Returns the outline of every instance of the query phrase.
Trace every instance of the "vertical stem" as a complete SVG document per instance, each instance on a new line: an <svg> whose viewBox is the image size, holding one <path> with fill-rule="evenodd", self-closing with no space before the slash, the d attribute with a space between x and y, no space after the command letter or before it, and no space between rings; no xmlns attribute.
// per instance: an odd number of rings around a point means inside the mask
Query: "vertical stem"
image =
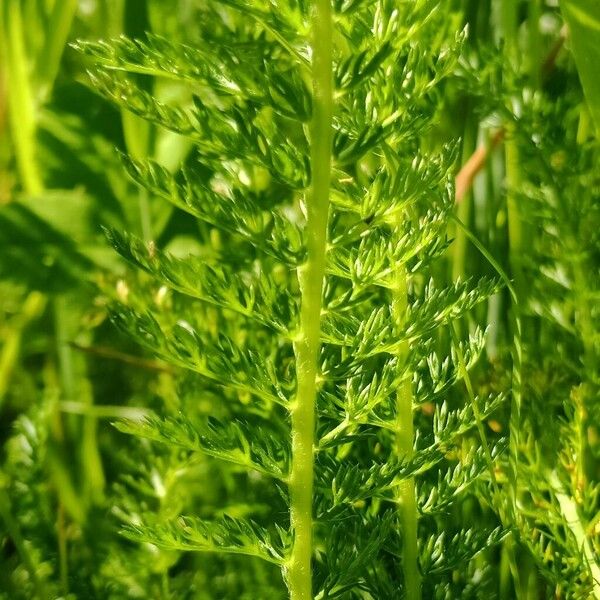
<svg viewBox="0 0 600 600"><path fill-rule="evenodd" d="M151 152L151 124L140 117L124 109L121 112L124 137L127 150L132 157L137 160L142 160L147 159ZM140 189L138 193L138 201L141 233L144 241L149 243L153 238L153 231L148 192L144 189Z"/></svg>
<svg viewBox="0 0 600 600"><path fill-rule="evenodd" d="M398 503L402 540L402 565L405 588L405 599L410 600L419 600L421 596L421 578L418 565L418 553L417 538L418 520L416 494L414 478L409 478L401 481L398 485L396 492L396 498ZM396 436L397 452L400 458L408 460L413 456L414 449L413 396L412 383L411 379L404 377L397 391L396 404L397 432ZM408 315L408 275L405 265L403 264L397 268L392 303L392 311L395 323L399 331L403 329L406 323ZM398 358L399 369L404 371L409 352L408 342L402 342Z"/></svg>
<svg viewBox="0 0 600 600"><path fill-rule="evenodd" d="M505 149L506 175L509 249L509 260L519 300L523 299L524 286L522 266L523 240L523 232L520 212L516 195L520 182L520 154L515 135L514 123L507 126L507 135Z"/></svg>
<svg viewBox="0 0 600 600"><path fill-rule="evenodd" d="M150 122L124 108L120 111L126 150L135 159L141 161L151 156L154 144L153 127ZM141 37L151 29L149 21L148 8L146 3L119 2L113 6L112 10L117 12L119 17L118 31L132 37ZM139 189L138 196L139 220L142 238L146 242L153 240L153 228L150 201L147 190ZM148 92L152 92L154 85L154 78L137 78L138 84ZM117 24L115 19L113 30ZM111 32L112 36L117 32Z"/></svg>
<svg viewBox="0 0 600 600"><path fill-rule="evenodd" d="M78 0L56 0L53 7L47 29L47 34L43 49L39 57L38 74L39 82L42 87L42 97L46 96L52 88L59 69L61 59L71 27L73 19L77 10Z"/></svg>
<svg viewBox="0 0 600 600"><path fill-rule="evenodd" d="M542 54L542 37L540 29L540 21L542 10L539 0L530 0L528 10L528 66L531 85L537 90L540 86L542 75L542 71L540 67L543 63Z"/></svg>
<svg viewBox="0 0 600 600"><path fill-rule="evenodd" d="M515 136L515 124L511 121L506 127L505 157L506 169L506 190L508 221L509 259L512 273L515 283L518 299L522 301L522 295L524 291L522 268L523 234L521 216L516 195L520 182L520 155L518 146ZM518 32L518 3L514 0L503 0L502 5L502 25L505 45L504 52L506 64L517 70L520 63ZM507 73L511 72L507 68Z"/></svg>
<svg viewBox="0 0 600 600"><path fill-rule="evenodd" d="M35 134L36 130L35 115L35 106L28 74L29 67L24 42L24 30L20 4L18 0L8 0L0 10L4 12L0 20L4 26L0 32L0 38L5 41L3 52L6 57L6 68L8 81L9 107L9 117L17 164L23 187L28 194L35 195L42 191L42 182L39 172L35 154Z"/></svg>
<svg viewBox="0 0 600 600"><path fill-rule="evenodd" d="M579 391L572 397L579 422L579 448L577 449L578 463L576 482L576 492L582 493L591 474L589 461L590 447L587 435L596 428L593 419L589 419L589 410L596 397L599 357L596 350L597 328L593 314L592 291L587 273L593 272L593 267L589 261L581 229L586 213L582 211L581 218L569 229L567 224L571 222L568 214L569 206L559 202L562 213L559 217L565 225L563 235L568 256L571 256L571 268L573 284L572 293L574 308L575 326L583 347L582 363L584 376ZM590 130L590 114L585 103L581 107L577 136L578 145L586 143Z"/></svg>
<svg viewBox="0 0 600 600"><path fill-rule="evenodd" d="M461 165L466 166L476 147L479 127L477 118L473 114L471 98L467 96L464 100L463 119L463 137L461 155ZM459 279L464 280L466 273L466 261L468 242L463 230L458 227L454 233L454 238L452 258L452 277L455 281ZM465 6L464 15L465 15L464 24L469 27L469 45L475 45L477 37L479 7L482 0L469 0ZM459 187L457 178L457 196L456 200L458 204L457 211L459 219L468 226L471 216L473 199L473 194L468 190L459 201L458 195Z"/></svg>
<svg viewBox="0 0 600 600"><path fill-rule="evenodd" d="M292 465L289 484L291 501L290 514L294 543L291 556L286 571L291 600L312 600L311 560L313 519L312 512L314 465L315 405L317 392L318 362L320 347L320 322L327 238L327 225L331 171L333 99L332 46L333 21L330 0L315 0L312 13L312 33L313 116L310 126L312 183L307 199L307 224L306 228L307 262L297 270L302 299L300 329L294 344L297 369L297 395L291 407L292 437Z"/></svg>
<svg viewBox="0 0 600 600"><path fill-rule="evenodd" d="M26 327L34 320L40 316L45 308L46 298L39 292L33 291L28 294L25 300L20 315L15 320L5 335L3 344L0 353L0 407L9 388L12 374L19 358L21 344Z"/></svg>
<svg viewBox="0 0 600 600"><path fill-rule="evenodd" d="M67 537L64 505L60 502L57 508L57 532L59 552L59 570L61 587L64 595L69 595L69 587L68 574L69 570L68 565L68 552Z"/></svg>
<svg viewBox="0 0 600 600"><path fill-rule="evenodd" d="M516 132L515 123L512 121L506 125L506 136L505 151L509 252L509 260L514 283L512 298L513 361L511 408L509 426L510 432L509 451L511 510L513 519L518 523L521 518L518 507L519 443L520 445L521 417L522 353L521 343L522 337L522 324L520 314L520 304L523 300L526 292L522 266L523 246L523 226L516 194L521 182L519 146L515 136ZM505 42L505 62L517 70L521 61L518 36L518 0L505 0L502 4L502 25Z"/></svg>
<svg viewBox="0 0 600 600"><path fill-rule="evenodd" d="M455 281L459 279L466 280L466 261L468 242L464 232L460 229L456 229L453 247L452 264L452 277ZM464 165L472 154L476 144L477 130L477 123L475 123L469 114L465 119L463 147L461 163ZM472 203L473 199L472 194L469 190L464 196L458 206L457 210L459 219L464 223L468 225L471 217Z"/></svg>

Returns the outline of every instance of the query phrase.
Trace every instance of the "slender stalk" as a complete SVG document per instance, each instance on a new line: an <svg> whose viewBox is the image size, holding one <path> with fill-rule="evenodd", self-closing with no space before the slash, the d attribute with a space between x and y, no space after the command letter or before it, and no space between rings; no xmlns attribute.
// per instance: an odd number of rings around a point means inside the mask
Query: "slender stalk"
<svg viewBox="0 0 600 600"><path fill-rule="evenodd" d="M518 299L522 300L522 295L525 290L522 269L523 237L523 227L518 202L516 195L521 182L520 163L520 156L518 144L515 138L515 126L513 122L509 122L506 126L505 155L506 175L506 193L508 220L509 258L512 274L514 278ZM520 60L518 42L518 3L514 0L506 0L502 4L502 23L505 42L505 63L515 68L519 67Z"/></svg>
<svg viewBox="0 0 600 600"><path fill-rule="evenodd" d="M54 299L54 319L56 330L56 342L58 362L63 399L67 402L77 400L92 407L94 401L90 383L87 377L87 366L82 356L75 353L69 342L75 336L77 329L77 320L72 317L77 314L73 307L71 298L62 294ZM102 498L104 483L103 469L97 440L97 420L91 412L83 416L81 427L80 438L80 450L82 458L82 494L85 506Z"/></svg>
<svg viewBox="0 0 600 600"><path fill-rule="evenodd" d="M65 512L63 504L59 503L57 510L57 531L59 555L59 570L61 586L62 590L65 595L69 595L69 583L68 578L69 574L68 555L68 547L66 527Z"/></svg>
<svg viewBox="0 0 600 600"><path fill-rule="evenodd" d="M466 279L466 260L468 244L467 239L462 230L458 229L455 233L452 267L452 274L453 280ZM462 163L465 165L471 155L476 144L477 128L477 124L470 115L465 118L464 137L462 155ZM467 186L457 177L457 203L458 199L459 184L461 184L460 190L462 193L457 209L459 219L468 225L471 217L473 198Z"/></svg>
<svg viewBox="0 0 600 600"><path fill-rule="evenodd" d="M24 302L22 310L5 334L4 341L0 354L0 408L8 390L13 372L18 360L24 332L28 325L42 314L46 304L46 298L39 292L34 291L29 293Z"/></svg>
<svg viewBox="0 0 600 600"><path fill-rule="evenodd" d="M542 13L542 8L539 0L530 0L528 7L528 66L530 81L534 88L539 88L542 80L542 72L539 65L542 64L542 37L540 29L540 20Z"/></svg>
<svg viewBox="0 0 600 600"><path fill-rule="evenodd" d="M456 201L458 205L457 210L459 219L466 224L470 222L473 200L473 195L469 192L474 176L470 171L464 168L471 162L469 158L475 149L479 127L477 119L472 113L472 100L467 96L464 100L464 108L462 112L463 138L461 156L462 167L456 178ZM465 279L467 250L468 246L467 240L462 230L458 229L454 232L454 237L452 260L452 280ZM469 27L469 44L475 44L477 37L477 25L478 9L481 4L477 1L469 0L465 6L465 25Z"/></svg>
<svg viewBox="0 0 600 600"><path fill-rule="evenodd" d="M9 0L0 10L3 28L0 32L0 44L4 39L3 52L6 58L6 68L8 80L9 108L9 117L17 164L23 187L28 194L35 195L41 192L43 187L35 155L35 134L36 130L35 115L35 105L28 75L29 67L25 50L24 39L24 30L20 4L18 0Z"/></svg>
<svg viewBox="0 0 600 600"><path fill-rule="evenodd" d="M582 360L585 374L579 393L579 400L576 406L580 421L579 436L577 489L583 492L590 474L589 456L590 452L589 435L595 428L595 424L589 418L589 410L596 397L599 358L595 342L598 335L598 326L594 319L591 299L592 295L588 278L586 273L593 272L593 268L585 251L580 242L581 237L580 226L569 234L570 253L573 257L571 267L573 282L573 294L575 313L575 323L583 348ZM584 144L590 134L591 116L587 106L584 102L581 108L577 137L578 144ZM563 214L563 222L568 223L568 216Z"/></svg>
<svg viewBox="0 0 600 600"><path fill-rule="evenodd" d="M500 562L499 569L500 573L499 590L499 600L514 600L513 587L513 582L511 576L511 559L514 554L514 551L512 547L514 544L513 539L510 537L503 542L501 549Z"/></svg>
<svg viewBox="0 0 600 600"><path fill-rule="evenodd" d="M483 424L483 418L479 409L478 401L474 391L470 376L459 341L457 330L457 324L453 322L450 328L451 335L455 348L458 361L459 371L462 377L473 412L481 445L483 449L490 475L490 479L494 489L494 494L498 497L500 493L494 468L493 459Z"/></svg>
<svg viewBox="0 0 600 600"><path fill-rule="evenodd" d="M509 248L509 259L519 299L523 299L524 285L522 265L523 247L523 228L517 196L517 191L520 184L520 154L517 142L514 137L514 125L507 125L507 137L505 145L506 175Z"/></svg>
<svg viewBox="0 0 600 600"><path fill-rule="evenodd" d="M405 599L410 600L419 600L421 596L421 578L418 565L418 550L417 539L418 519L415 484L413 477L399 481L396 491L396 498L398 505L402 539L402 565L405 588ZM408 461L414 454L413 392L411 379L404 378L398 388L396 400L397 424L396 444L399 457ZM392 303L392 309L394 320L399 331L403 329L406 323L408 315L408 275L405 265L403 264L397 268ZM403 371L410 351L409 345L407 341L401 345L398 358L399 369Z"/></svg>
<svg viewBox="0 0 600 600"><path fill-rule="evenodd" d="M509 423L510 435L509 449L511 509L516 523L520 523L521 517L518 506L519 453L521 421L522 351L521 347L522 327L520 304L526 295L526 290L522 266L522 257L525 251L523 225L519 208L517 195L521 182L521 174L520 155L514 122L510 122L506 126L505 157L508 223L509 253L509 261L514 281L514 287L511 291L512 302L512 327L514 343L512 349L513 361L511 411ZM502 23L505 40L505 61L516 69L521 63L518 42L518 2L514 0L506 0L502 5Z"/></svg>
<svg viewBox="0 0 600 600"><path fill-rule="evenodd" d="M73 19L77 10L78 0L57 0L54 4L47 29L47 36L41 53L39 59L39 64L37 69L37 73L41 87L41 91L42 99L46 97L52 88L59 69L61 59L71 27Z"/></svg>
<svg viewBox="0 0 600 600"><path fill-rule="evenodd" d="M291 407L292 435L292 464L289 485L291 501L290 514L294 543L286 574L291 600L312 600L312 585L311 568L313 520L312 511L314 466L315 404L318 387L318 361L320 346L320 322L327 238L327 225L331 171L333 99L332 44L333 23L330 0L316 0L313 7L312 19L313 41L312 69L313 85L313 117L310 125L312 185L307 198L307 262L297 271L302 298L299 333L294 343L297 369L297 395Z"/></svg>

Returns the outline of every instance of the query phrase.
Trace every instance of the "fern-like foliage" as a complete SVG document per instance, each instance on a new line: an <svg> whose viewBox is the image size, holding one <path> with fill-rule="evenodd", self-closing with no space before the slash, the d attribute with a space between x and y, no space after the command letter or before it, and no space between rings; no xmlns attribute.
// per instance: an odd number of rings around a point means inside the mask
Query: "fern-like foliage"
<svg viewBox="0 0 600 600"><path fill-rule="evenodd" d="M77 44L90 57L92 84L102 94L133 113L193 141L195 151L175 175L155 161L123 158L130 177L154 198L161 198L196 221L201 252L183 258L127 233L109 231L109 239L122 256L172 293L167 303L139 288L113 310L115 323L167 363L180 369L195 387L179 414L156 414L140 422L119 422L119 429L168 446L182 462L204 455L223 461L223 473L241 472L278 492L283 508L266 515L234 515L244 492L232 493L230 506L181 507L187 513L175 517L124 510L126 537L169 550L251 555L280 566L292 599L436 597L456 585L456 569L465 569L480 551L502 541L504 529L447 528L435 515L447 514L472 485L490 488L504 441L480 439L481 423L503 405L503 396L465 400L458 386L483 349L483 333L476 329L468 339L439 345L440 334L500 289L496 280L458 282L450 288L436 282L436 262L448 247L447 226L452 209L455 151L450 146L430 152L420 140L435 127L434 99L459 58L463 36L453 31L438 3L377 1L230 0L206 3L200 43L190 48L156 36ZM139 79L145 76L173 79L186 90L188 103L171 104L148 93Z"/></svg>
<svg viewBox="0 0 600 600"><path fill-rule="evenodd" d="M524 496L529 513L527 538L534 540L534 554L550 580L559 589L569 582L567 588L576 597L600 597L600 553L595 539L598 493L597 475L592 465L597 456L595 436L599 416L600 383L599 370L600 348L598 330L600 289L598 228L600 221L597 168L599 152L597 141L592 140L586 127L586 108L576 111L562 104L553 105L544 97L528 107L527 118L523 118L523 134L532 136L524 147L538 176L524 182L519 192L523 202L526 224L544 232L535 245L531 260L524 263L525 271L536 276L536 284L529 294L527 307L530 318L539 320L543 339L552 339L557 349L555 357L540 357L534 348L529 349L529 368L536 376L530 385L536 408L541 404L541 394L555 407L557 418L552 427L542 433L532 412L532 435L540 439L539 445L529 439L524 468L525 481L536 481L534 486L525 485ZM551 442L555 459L547 460L546 454Z"/></svg>

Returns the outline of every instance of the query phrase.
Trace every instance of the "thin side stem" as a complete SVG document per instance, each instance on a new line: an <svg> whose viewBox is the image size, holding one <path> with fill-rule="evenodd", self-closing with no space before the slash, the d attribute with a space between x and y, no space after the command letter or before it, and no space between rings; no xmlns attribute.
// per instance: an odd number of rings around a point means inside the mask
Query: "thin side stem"
<svg viewBox="0 0 600 600"><path fill-rule="evenodd" d="M523 250L523 227L517 195L521 181L520 164L520 154L517 142L514 136L514 125L510 124L507 128L507 138L505 144L506 176L509 249L509 259L519 300L524 292L524 287L522 263Z"/></svg>
<svg viewBox="0 0 600 600"><path fill-rule="evenodd" d="M292 437L292 464L289 485L291 502L290 517L294 540L292 552L285 571L291 600L312 600L311 559L312 555L314 454L315 434L315 405L318 388L318 362L320 347L320 323L327 238L327 225L331 171L333 99L332 44L333 23L330 0L316 0L313 7L312 21L313 41L312 67L313 85L313 117L310 125L312 185L307 198L307 262L297 271L302 298L299 332L294 343L297 374L297 395L291 407Z"/></svg>
<svg viewBox="0 0 600 600"><path fill-rule="evenodd" d="M463 379L469 400L472 408L481 445L483 449L490 475L490 479L494 488L494 492L497 498L500 493L497 482L492 455L483 424L483 418L479 409L478 401L474 391L470 376L460 344L457 332L457 324L453 322L450 328L451 337L454 344L458 361L459 371Z"/></svg>
<svg viewBox="0 0 600 600"><path fill-rule="evenodd" d="M399 482L396 490L402 538L402 566L405 588L405 599L410 600L421 600L421 577L418 565L418 517L415 484L414 478L408 478ZM397 452L400 458L408 461L414 453L413 393L411 379L404 378L397 391L396 404L397 431L396 438ZM394 319L399 331L405 326L408 315L408 275L405 265L397 267L392 309ZM401 345L399 353L399 369L404 370L410 349L408 343L404 341Z"/></svg>

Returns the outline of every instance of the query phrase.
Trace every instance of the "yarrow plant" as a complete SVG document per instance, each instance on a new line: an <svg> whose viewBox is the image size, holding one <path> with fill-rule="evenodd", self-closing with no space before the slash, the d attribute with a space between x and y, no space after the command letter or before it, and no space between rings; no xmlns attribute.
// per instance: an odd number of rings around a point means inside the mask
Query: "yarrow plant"
<svg viewBox="0 0 600 600"><path fill-rule="evenodd" d="M477 484L493 496L494 461L503 447L503 439L487 440L481 423L504 403L503 394L457 400L454 393L483 349L485 337L479 328L461 341L454 323L500 289L497 280L459 281L451 287L436 285L435 263L448 246L447 229L453 205L453 171L456 155L451 146L430 152L422 142L435 125L434 98L456 65L463 40L435 2L246 2L207 3L201 41L191 48L154 36L78 45L95 63L90 75L95 88L130 111L194 141L194 156L174 175L153 161L124 158L129 175L144 189L198 219L202 254L181 258L123 232L109 231L110 240L122 255L172 291L173 310L158 310L142 300L114 307L114 321L168 363L197 374L196 396L218 397L225 420L187 407L175 416L156 415L139 422L120 422L120 430L241 466L278 489L287 512L266 516L267 525L231 516L224 505L221 518L203 519L191 513L166 521L149 514L130 519L124 531L131 539L169 549L252 555L279 566L291 599L432 597L451 584L455 565L464 564L506 535L505 528L440 527L439 515L452 510L462 493ZM175 108L144 91L138 77L146 75L175 79L189 90L189 107Z"/></svg>

